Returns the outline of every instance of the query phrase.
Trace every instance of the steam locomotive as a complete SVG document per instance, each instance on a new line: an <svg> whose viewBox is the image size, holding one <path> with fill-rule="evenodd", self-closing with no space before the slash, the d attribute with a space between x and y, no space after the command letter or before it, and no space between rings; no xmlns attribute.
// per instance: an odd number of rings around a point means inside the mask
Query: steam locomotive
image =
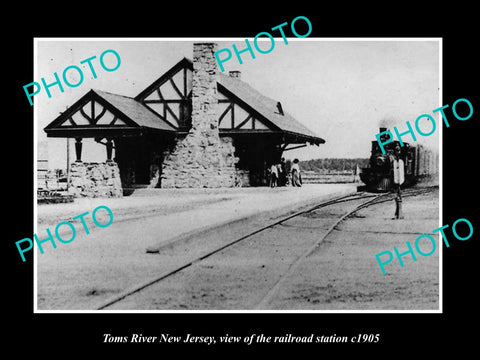
<svg viewBox="0 0 480 360"><path fill-rule="evenodd" d="M368 166L361 169L360 178L365 184L367 191L378 192L387 192L393 189L393 169L392 164L394 156L394 152L397 145L400 146L399 140L384 145L385 154L383 154L377 141L372 141L371 155ZM404 142L400 149L401 153L399 157L403 160L405 168L404 170L405 180L401 188L409 187L417 183L419 179L430 173L435 166L435 157L420 144L414 146ZM381 141L385 143L387 135L382 135ZM380 132L386 131L386 128L380 128Z"/></svg>

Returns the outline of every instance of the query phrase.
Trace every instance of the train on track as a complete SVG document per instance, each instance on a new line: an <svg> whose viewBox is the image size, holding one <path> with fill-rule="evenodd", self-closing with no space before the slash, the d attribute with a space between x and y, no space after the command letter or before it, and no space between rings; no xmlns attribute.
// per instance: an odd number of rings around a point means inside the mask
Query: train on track
<svg viewBox="0 0 480 360"><path fill-rule="evenodd" d="M377 141L372 141L371 154L368 166L361 169L360 176L361 181L366 185L358 189L376 192L387 192L392 190L393 186L393 169L392 165L395 146L400 145L399 141L393 141L383 146L387 153L383 154ZM400 147L401 151L401 157L404 162L405 170L404 168L405 181L402 186L403 189L414 185L426 178L438 175L438 154L433 152L420 144L412 145L404 142L404 146ZM388 128L380 128L380 132L386 131ZM382 142L386 140L381 138Z"/></svg>

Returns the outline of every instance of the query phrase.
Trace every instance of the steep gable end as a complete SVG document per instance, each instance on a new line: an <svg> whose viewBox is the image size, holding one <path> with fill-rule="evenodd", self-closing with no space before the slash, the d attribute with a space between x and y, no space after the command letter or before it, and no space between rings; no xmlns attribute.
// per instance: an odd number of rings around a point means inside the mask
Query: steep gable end
<svg viewBox="0 0 480 360"><path fill-rule="evenodd" d="M88 137L100 137L105 135L134 133L138 133L144 127L166 131L175 131L175 128L167 124L157 117L140 103L131 98L97 90L91 90L82 97L48 125L44 129L49 137L62 137L66 136L71 137L77 136Z"/></svg>
<svg viewBox="0 0 480 360"><path fill-rule="evenodd" d="M188 59L184 58L134 98L143 104L158 116L175 127L181 129L187 129L191 124L191 107L192 85L193 63Z"/></svg>

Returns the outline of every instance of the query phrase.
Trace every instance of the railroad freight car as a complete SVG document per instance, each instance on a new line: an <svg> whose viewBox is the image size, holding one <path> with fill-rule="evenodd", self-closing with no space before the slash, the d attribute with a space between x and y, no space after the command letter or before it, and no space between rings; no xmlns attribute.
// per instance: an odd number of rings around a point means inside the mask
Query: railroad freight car
<svg viewBox="0 0 480 360"><path fill-rule="evenodd" d="M368 166L361 169L360 178L365 185L366 191L379 192L387 192L391 190L393 186L393 170L392 163L394 155L394 150L397 145L401 145L398 140L384 145L385 154L383 154L377 141L372 141L371 154ZM401 157L404 162L404 167L405 181L401 188L410 187L425 178L434 175L438 174L438 155L427 149L420 144L413 145L404 142L404 146L400 147L401 151ZM380 132L386 131L386 128L380 128ZM386 141L382 137L380 141Z"/></svg>

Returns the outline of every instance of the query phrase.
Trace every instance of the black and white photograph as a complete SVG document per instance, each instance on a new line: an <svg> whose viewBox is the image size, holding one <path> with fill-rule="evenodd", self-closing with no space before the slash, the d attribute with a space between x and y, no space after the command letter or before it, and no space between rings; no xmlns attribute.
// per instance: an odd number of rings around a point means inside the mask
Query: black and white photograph
<svg viewBox="0 0 480 360"><path fill-rule="evenodd" d="M439 235L431 232L439 227L439 130L442 118L432 110L440 108L441 39L357 39L279 38L267 39L193 39L168 40L160 39L37 39L37 78L44 73L51 97L44 91L35 96L37 133L37 198L36 305L38 311L131 311L135 310L166 311L383 311L440 311L440 249L436 249ZM59 83L51 85L55 68L63 70ZM409 134L406 120L416 127ZM416 119L427 111L431 117Z"/></svg>

